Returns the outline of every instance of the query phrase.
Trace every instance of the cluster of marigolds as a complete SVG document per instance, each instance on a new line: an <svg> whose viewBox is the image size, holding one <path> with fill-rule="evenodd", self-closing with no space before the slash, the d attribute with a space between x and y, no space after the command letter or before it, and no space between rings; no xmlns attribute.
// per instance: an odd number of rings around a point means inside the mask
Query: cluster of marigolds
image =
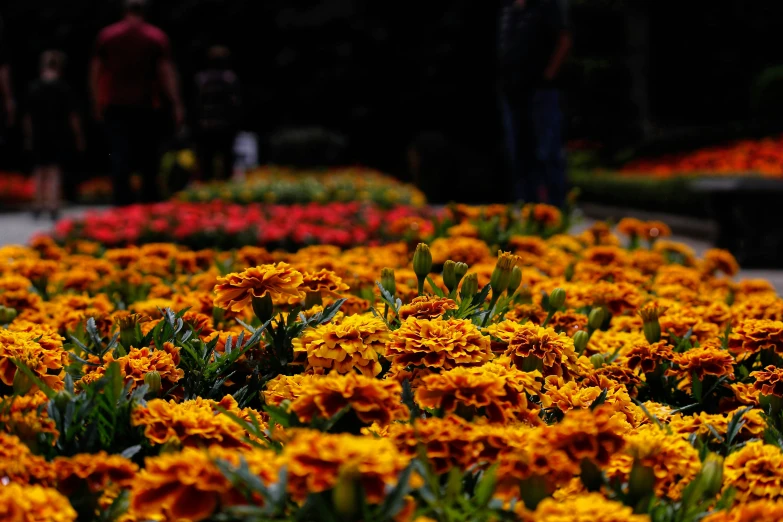
<svg viewBox="0 0 783 522"><path fill-rule="evenodd" d="M670 230L662 223L622 220L615 231L598 224L578 235L510 236L499 253L476 236L471 219L487 219L493 208L465 210L465 221L428 246L399 243L345 250L318 245L287 254L249 246L234 251L188 250L169 243L110 249L82 240L60 246L47 238L0 248L0 505L1 521L144 520L349 520L704 521L777 520L783 518L783 436L779 435L783 402L783 302L766 280L732 281L739 268L730 253L712 249L698 259L687 246L666 240ZM544 225L558 221L556 210L541 206L526 215Z"/></svg>

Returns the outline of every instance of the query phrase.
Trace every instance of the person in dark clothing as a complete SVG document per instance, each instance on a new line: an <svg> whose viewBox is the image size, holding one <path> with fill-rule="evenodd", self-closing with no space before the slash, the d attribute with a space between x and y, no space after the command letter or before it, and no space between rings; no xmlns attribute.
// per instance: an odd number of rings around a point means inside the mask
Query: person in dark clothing
<svg viewBox="0 0 783 522"><path fill-rule="evenodd" d="M194 137L196 143L201 179L205 181L216 179L228 179L233 174L234 158L234 143L238 131L240 102L239 81L229 64L230 52L226 47L214 46L209 49L207 56L207 68L196 75L196 121Z"/></svg>
<svg viewBox="0 0 783 522"><path fill-rule="evenodd" d="M545 185L548 203L561 207L565 204L567 186L565 157L562 146L562 118L558 80L559 72L571 46L571 40L567 20L567 0L507 0L501 12L499 32L499 84L507 149L514 182L514 197L525 202L540 202L540 187Z"/></svg>
<svg viewBox="0 0 783 522"><path fill-rule="evenodd" d="M32 151L34 160L35 203L33 211L36 217L43 211L50 212L53 220L57 219L60 206L60 195L62 184L62 165L74 143L79 151L84 151L84 143L79 116L74 108L69 87L61 78L65 60L64 55L57 51L47 51L42 55L40 77L30 87L27 99L27 109L24 121L26 148Z"/></svg>
<svg viewBox="0 0 783 522"><path fill-rule="evenodd" d="M143 18L144 0L127 0L126 15L123 20L102 30L97 39L91 70L91 83L96 119L105 123L111 149L114 201L116 205L131 204L135 199L130 187L130 177L135 171L141 174L143 184L140 199L144 202L158 201L159 189L157 184L162 120L160 113L163 95L169 98L177 127L183 123L184 110L180 99L175 70L170 58L170 48L167 36L158 28L145 22Z"/></svg>

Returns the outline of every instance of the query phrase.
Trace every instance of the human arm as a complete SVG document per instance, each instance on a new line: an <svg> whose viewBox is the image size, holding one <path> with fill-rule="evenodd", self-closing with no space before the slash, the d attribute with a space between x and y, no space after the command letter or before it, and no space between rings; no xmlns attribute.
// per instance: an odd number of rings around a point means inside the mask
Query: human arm
<svg viewBox="0 0 783 522"><path fill-rule="evenodd" d="M90 86L91 96L94 114L96 121L102 121L103 117L103 108L99 96L99 87L101 74L102 64L101 60L97 55L92 58L90 69Z"/></svg>
<svg viewBox="0 0 783 522"><path fill-rule="evenodd" d="M168 57L163 57L159 63L159 73L160 83L165 93L171 102L176 126L181 127L184 121L184 109L180 95L177 74L175 69L171 61Z"/></svg>
<svg viewBox="0 0 783 522"><path fill-rule="evenodd" d="M554 51L544 72L544 76L546 80L551 81L556 78L572 46L572 38L570 34L567 30L563 30L559 33L557 42Z"/></svg>
<svg viewBox="0 0 783 522"><path fill-rule="evenodd" d="M76 111L72 111L69 118L71 129L74 135L75 143L78 151L82 153L85 149L85 140L83 132L81 123L81 119Z"/></svg>
<svg viewBox="0 0 783 522"><path fill-rule="evenodd" d="M6 64L0 63L0 93L4 102L4 106L7 119L7 124L10 126L15 122L16 106L10 79L10 67Z"/></svg>

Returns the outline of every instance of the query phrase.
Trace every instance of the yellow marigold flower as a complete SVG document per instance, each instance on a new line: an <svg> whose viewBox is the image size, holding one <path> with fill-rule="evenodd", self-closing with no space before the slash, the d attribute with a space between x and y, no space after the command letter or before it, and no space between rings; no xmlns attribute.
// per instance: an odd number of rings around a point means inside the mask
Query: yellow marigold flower
<svg viewBox="0 0 783 522"><path fill-rule="evenodd" d="M466 263L470 266L492 257L489 248L485 242L477 238L463 237L455 237L451 238L439 238L433 241L430 248L434 264L439 265L443 264L446 260L450 259L456 262L462 262Z"/></svg>
<svg viewBox="0 0 783 522"><path fill-rule="evenodd" d="M0 432L0 478L6 478L13 482L24 484L40 484L45 486L54 485L56 476L52 464L48 462L42 457L33 454L30 450L18 437Z"/></svg>
<svg viewBox="0 0 783 522"><path fill-rule="evenodd" d="M259 298L269 295L273 300L278 301L293 299L302 300L305 296L305 292L300 289L303 282L303 275L288 264L281 262L276 264L271 264L248 268L242 272L229 274L224 277L218 277L215 289L216 296L214 302L214 306L236 312L243 310L251 301L253 297Z"/></svg>
<svg viewBox="0 0 783 522"><path fill-rule="evenodd" d="M729 455L724 462L724 490L733 487L737 490L736 499L742 503L757 500L776 500L780 498L780 485L783 480L783 454L779 448L760 441L751 441L737 451Z"/></svg>
<svg viewBox="0 0 783 522"><path fill-rule="evenodd" d="M753 388L759 391L765 395L773 395L779 397L783 397L783 369L770 365L762 371L754 371L749 375L757 380L753 384Z"/></svg>
<svg viewBox="0 0 783 522"><path fill-rule="evenodd" d="M79 383L89 384L103 377L110 364L116 362L119 366L125 384L132 383L131 390L144 383L144 378L147 373L154 371L158 372L164 385L162 389L164 392L173 387L184 375L184 371L176 367L176 363L171 354L166 351L149 348L131 348L127 355L115 359L111 353L107 354L103 365L95 368L84 375Z"/></svg>
<svg viewBox="0 0 783 522"><path fill-rule="evenodd" d="M729 251L721 249L709 249L704 254L701 266L702 271L707 274L713 275L719 271L730 277L736 275L739 271L739 265L734 257Z"/></svg>
<svg viewBox="0 0 783 522"><path fill-rule="evenodd" d="M602 467L607 465L612 457L624 448L625 441L622 435L625 431L625 425L610 405L604 404L592 411L588 410L576 410L569 412L561 422L544 429L543 435L553 449L564 451L577 466L583 459L587 459Z"/></svg>
<svg viewBox="0 0 783 522"><path fill-rule="evenodd" d="M642 231L643 223L641 220L635 218L627 217L621 219L616 226L617 232L626 236L631 237L636 236L640 236Z"/></svg>
<svg viewBox="0 0 783 522"><path fill-rule="evenodd" d="M468 366L479 365L489 360L491 356L489 337L483 337L478 329L471 321L453 318L448 320L436 319L425 321L410 316L396 331L392 332L387 348L387 357L391 359L394 366L426 366L432 368L452 369L458 366Z"/></svg>
<svg viewBox="0 0 783 522"><path fill-rule="evenodd" d="M600 493L586 493L566 498L559 502L549 498L543 500L529 518L531 522L644 522L649 521L648 515L639 515L633 514L633 509L617 501L609 500Z"/></svg>
<svg viewBox="0 0 783 522"><path fill-rule="evenodd" d="M729 384L729 387L734 394L734 398L739 404L757 406L759 401L759 396L760 390L755 388L754 384L737 383Z"/></svg>
<svg viewBox="0 0 783 522"><path fill-rule="evenodd" d="M386 343L389 338L389 330L381 319L366 315L348 316L338 324L329 323L308 329L298 338L293 340L294 351L298 358L305 359L308 367L315 368L333 369L340 373L346 373L355 368L365 375L374 376L380 374L381 366L377 356L385 354Z"/></svg>
<svg viewBox="0 0 783 522"><path fill-rule="evenodd" d="M29 368L36 376L53 389L58 390L63 388L64 367L68 359L68 355L61 347L56 345L47 347L33 340L37 337L34 332L17 332L0 329L0 379L6 386L12 386L15 374L19 371L12 360L16 360Z"/></svg>
<svg viewBox="0 0 783 522"><path fill-rule="evenodd" d="M640 369L643 374L652 373L661 364L667 361L671 361L674 356L671 346L665 341L660 341L656 343L650 344L646 342L636 344L624 354L621 360L629 369Z"/></svg>
<svg viewBox="0 0 783 522"><path fill-rule="evenodd" d="M557 375L569 379L576 369L577 358L574 349L573 340L564 334L559 334L552 328L525 323L509 341L505 355L509 357L514 365L523 370L539 369L544 376Z"/></svg>
<svg viewBox="0 0 783 522"><path fill-rule="evenodd" d="M555 375L551 375L545 378L546 396L550 402L563 412L567 412L574 408L581 409L589 408L601 393L602 389L596 386L586 387L582 387L575 381L563 382L562 377Z"/></svg>
<svg viewBox="0 0 783 522"><path fill-rule="evenodd" d="M458 367L441 373L424 377L415 394L415 398L422 406L430 408L442 408L445 413L453 413L460 408L476 414L482 410L489 421L497 423L507 423L515 420L515 414L520 413L528 408L527 394L539 395L541 390L540 371L525 372L512 368L507 368L495 363L488 363L479 367Z"/></svg>
<svg viewBox="0 0 783 522"><path fill-rule="evenodd" d="M343 279L334 272L326 269L322 269L318 271L303 271L303 281L299 289L308 293L318 293L323 297L329 296L336 297L340 297L340 294L349 290L349 286L343 282ZM292 297L287 301L292 304L299 302L300 298Z"/></svg>
<svg viewBox="0 0 783 522"><path fill-rule="evenodd" d="M57 487L60 492L70 496L83 488L87 488L94 493L104 490L109 483L124 487L131 486L138 470L138 466L120 455L110 455L105 452L101 451L96 453L80 454L69 457L58 457L52 462L57 478Z"/></svg>
<svg viewBox="0 0 783 522"><path fill-rule="evenodd" d="M145 435L149 441L155 444L164 444L172 440L178 440L184 446L208 446L217 445L228 448L244 448L248 446L244 440L245 430L226 415L218 414L217 405L250 422L250 414L263 423L262 415L248 408L240 410L232 396L228 395L219 402L200 398L180 403L158 399L150 400L145 407L136 407L132 414L132 426L143 426Z"/></svg>
<svg viewBox="0 0 783 522"><path fill-rule="evenodd" d="M714 438L713 431L723 436L727 433L729 421L739 409L722 414L710 414L703 412L689 416L678 414L671 417L668 424L674 432L683 435L695 433L701 437ZM738 434L738 440L746 440L756 437L763 436L766 426L761 410L753 409L746 412L742 417L744 422Z"/></svg>
<svg viewBox="0 0 783 522"><path fill-rule="evenodd" d="M584 287L585 294L591 298L592 304L606 307L614 315L619 315L626 312L633 312L641 305L644 299L643 295L639 288L629 283L621 282L613 283L606 281L601 281Z"/></svg>
<svg viewBox="0 0 783 522"><path fill-rule="evenodd" d="M629 255L629 260L630 266L638 270L647 276L654 275L666 262L662 254L658 252L640 249L632 251Z"/></svg>
<svg viewBox="0 0 783 522"><path fill-rule="evenodd" d="M653 425L645 425L626 438L626 452L613 455L605 471L609 479L618 478L627 479L633 466L635 458L641 465L653 468L655 476L655 490L657 495L677 501L681 496L683 490L695 477L701 468L701 464L697 450L679 435L670 435Z"/></svg>
<svg viewBox="0 0 783 522"><path fill-rule="evenodd" d="M694 266L696 259L695 254L692 248L682 243L666 240L657 240L653 246L653 250L662 254L666 257L681 260L685 266Z"/></svg>
<svg viewBox="0 0 783 522"><path fill-rule="evenodd" d="M28 259L21 259L11 263L10 268L11 272L15 274L20 275L32 281L40 280L49 278L58 271L59 266L57 262L52 260Z"/></svg>
<svg viewBox="0 0 783 522"><path fill-rule="evenodd" d="M303 383L311 378L310 375L296 374L290 376L280 375L272 379L266 383L266 387L263 393L265 403L274 406L279 406L284 400L292 401L301 395Z"/></svg>
<svg viewBox="0 0 783 522"><path fill-rule="evenodd" d="M285 445L281 459L287 467L289 492L296 501L303 501L310 493L318 493L332 489L337 483L341 472L345 471L357 474L368 503L377 504L383 501L387 487L396 485L400 474L407 465L409 459L399 453L390 440L343 434L327 434L308 430L304 430L295 434L292 440Z"/></svg>
<svg viewBox="0 0 783 522"><path fill-rule="evenodd" d="M48 398L43 391L39 390L35 392L31 390L25 395L6 399L5 405L0 408L0 426L4 426L6 430L21 437L25 440L34 440L40 433L47 433L57 436L58 434L53 420L49 418L46 407Z"/></svg>
<svg viewBox="0 0 783 522"><path fill-rule="evenodd" d="M726 376L730 379L734 379L734 357L727 352L712 346L702 346L693 348L682 353L675 353L672 359L673 365L665 374L675 376L680 380L679 389L690 389L694 376L701 381L708 375L716 377Z"/></svg>
<svg viewBox="0 0 783 522"><path fill-rule="evenodd" d="M432 296L417 296L412 302L401 307L399 313L400 320L404 321L409 317L425 320L441 318L448 310L456 310L459 306L451 299Z"/></svg>
<svg viewBox="0 0 783 522"><path fill-rule="evenodd" d="M470 222L465 222L449 227L446 232L449 237L461 237L478 238L480 234L478 228Z"/></svg>
<svg viewBox="0 0 783 522"><path fill-rule="evenodd" d="M146 518L159 517L169 520L185 520L200 521L208 518L220 507L247 503L248 499L232 485L215 464L215 459L225 460L234 466L239 466L240 459L244 459L251 474L259 478L266 486L276 482L279 466L275 452L257 449L240 451L217 447L206 450L185 447L182 452L164 453L156 457L148 457L145 461L145 466L132 483L131 508L137 516ZM263 505L263 499L254 497L249 500L255 504Z"/></svg>
<svg viewBox="0 0 783 522"><path fill-rule="evenodd" d="M359 420L366 424L376 423L380 426L385 426L395 420L406 420L409 416L408 408L401 402L402 387L397 381L381 381L374 378L352 373L344 375L333 372L326 376L316 376L303 380L297 396L290 405L290 410L294 412L302 422L308 423L315 417L329 419L348 405Z"/></svg>
<svg viewBox="0 0 783 522"><path fill-rule="evenodd" d="M748 355L764 350L773 350L778 353L783 353L783 321L775 321L763 319L759 320L755 319L747 319L743 321L733 330L729 340L729 350L738 355L740 359Z"/></svg>
<svg viewBox="0 0 783 522"><path fill-rule="evenodd" d="M410 458L416 458L418 445L423 444L435 472L440 475L454 467L466 469L478 461L481 446L476 443L478 426L454 415L449 415L443 418L433 417L422 419L416 419L414 424L393 423L389 426L387 435L399 451Z"/></svg>
<svg viewBox="0 0 783 522"><path fill-rule="evenodd" d="M11 522L72 522L76 520L77 514L66 497L62 495L55 490L36 485L28 486L12 482L0 488L0 520Z"/></svg>
<svg viewBox="0 0 783 522"><path fill-rule="evenodd" d="M761 500L751 502L738 504L727 511L720 511L707 516L703 519L703 522L755 522L764 521L783 520L783 501Z"/></svg>

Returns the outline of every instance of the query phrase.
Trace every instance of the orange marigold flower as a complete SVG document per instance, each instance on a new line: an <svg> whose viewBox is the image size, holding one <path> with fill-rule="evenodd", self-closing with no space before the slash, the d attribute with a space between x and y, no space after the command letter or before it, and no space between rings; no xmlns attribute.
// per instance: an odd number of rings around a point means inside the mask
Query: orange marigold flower
<svg viewBox="0 0 783 522"><path fill-rule="evenodd" d="M394 423L389 426L388 433L389 438L401 452L410 458L414 458L417 454L417 448L419 444L423 444L435 472L440 475L454 467L466 469L477 462L480 450L480 446L475 441L477 426L455 415L448 415L444 418L432 417L425 419L416 419L413 424Z"/></svg>
<svg viewBox="0 0 783 522"><path fill-rule="evenodd" d="M12 482L0 488L0 520L11 522L75 522L77 514L66 497L62 495L55 490L37 485L29 486Z"/></svg>
<svg viewBox="0 0 783 522"><path fill-rule="evenodd" d="M643 222L641 220L634 218L627 217L621 219L618 223L616 228L619 233L629 237L638 236L642 233Z"/></svg>
<svg viewBox="0 0 783 522"><path fill-rule="evenodd" d="M592 304L607 307L613 315L618 315L629 311L634 312L642 303L644 298L640 290L634 285L629 283L623 282L612 283L607 281L600 281L585 287L585 294L592 299Z"/></svg>
<svg viewBox="0 0 783 522"><path fill-rule="evenodd" d="M214 306L236 312L242 311L251 301L253 297L259 298L269 295L274 301L294 299L302 300L305 296L305 292L300 289L303 282L303 275L288 264L282 262L275 264L263 265L249 268L239 273L234 273L218 278L215 288L215 295Z"/></svg>
<svg viewBox="0 0 783 522"><path fill-rule="evenodd" d="M783 397L783 369L776 367L773 365L769 365L762 371L754 371L749 375L757 380L753 384L753 388L765 395L773 395L779 397Z"/></svg>
<svg viewBox="0 0 783 522"><path fill-rule="evenodd" d="M43 391L39 390L35 392L31 391L25 395L7 398L4 406L0 408L0 426L4 426L6 430L21 437L25 440L35 440L39 434L46 433L57 436L58 432L53 421L48 415L46 406L49 399Z"/></svg>
<svg viewBox="0 0 783 522"><path fill-rule="evenodd" d="M281 459L287 467L289 492L296 501L302 501L311 493L318 493L332 489L337 483L341 472L353 473L362 485L367 502L374 504L382 502L385 497L387 487L393 487L397 484L399 475L407 465L409 459L402 455L390 440L344 434L326 434L316 431L304 430L299 432L285 445Z"/></svg>
<svg viewBox="0 0 783 522"><path fill-rule="evenodd" d="M137 476L132 484L131 508L138 517L172 520L186 520L199 521L209 518L219 506L228 506L247 503L248 499L234 487L215 464L217 458L237 467L243 458L250 473L266 485L276 482L279 466L277 457L273 451L255 449L251 451L239 451L218 447L213 447L208 450L185 448L180 452L163 454L145 459L145 467ZM263 506L263 498L253 496L252 502Z"/></svg>
<svg viewBox="0 0 783 522"><path fill-rule="evenodd" d="M471 266L492 257L489 248L485 242L477 238L461 237L455 237L453 238L439 238L433 241L430 248L434 264L441 264L450 259L456 262L464 262Z"/></svg>
<svg viewBox="0 0 783 522"><path fill-rule="evenodd" d="M460 407L475 413L483 409L488 420L497 423L506 423L515 420L515 414L527 409L528 405L527 394L538 395L541 389L540 372L525 372L512 368L507 368L495 363L488 363L479 367L458 367L441 373L424 377L415 394L416 399L422 406L432 408L442 408L445 413L454 413Z"/></svg>
<svg viewBox="0 0 783 522"><path fill-rule="evenodd" d="M608 499L599 493L585 493L568 497L560 502L550 498L544 499L529 517L523 519L532 522L644 522L649 520L648 515L639 515L633 514L633 509L619 502Z"/></svg>
<svg viewBox="0 0 783 522"><path fill-rule="evenodd" d="M440 318L449 310L456 310L459 306L451 299L432 296L420 296L413 299L411 303L404 305L400 308L399 315L401 321L405 321L409 317L413 317L425 320Z"/></svg>
<svg viewBox="0 0 783 522"><path fill-rule="evenodd" d="M761 441L751 441L737 451L729 455L724 462L724 490L734 486L736 490L736 498L741 503L757 500L777 500L780 496L780 484L783 479L783 454L780 449L775 446L766 444Z"/></svg>
<svg viewBox="0 0 783 522"><path fill-rule="evenodd" d="M729 340L729 350L738 355L740 359L751 354L759 352L763 350L773 350L778 353L783 353L783 321L777 321L762 319L747 319L743 321L733 330Z"/></svg>
<svg viewBox="0 0 783 522"><path fill-rule="evenodd" d="M138 466L120 455L110 455L102 451L96 453L78 454L71 457L58 457L52 462L58 481L58 490L64 494L69 496L85 488L94 493L104 490L110 482L125 488L130 486L138 470Z"/></svg>
<svg viewBox="0 0 783 522"><path fill-rule="evenodd" d="M668 434L654 425L645 425L626 438L626 451L613 456L605 470L609 479L618 478L627 479L635 461L654 470L656 495L677 501L681 497L682 491L695 477L701 468L698 451L681 436Z"/></svg>
<svg viewBox="0 0 783 522"><path fill-rule="evenodd" d="M523 370L540 370L544 376L557 375L568 379L575 372L577 359L574 349L573 340L564 334L558 334L554 329L526 323L522 325L518 332L510 339L505 355L509 357L514 365Z"/></svg>
<svg viewBox="0 0 783 522"><path fill-rule="evenodd" d="M691 384L694 377L701 381L708 375L719 377L726 376L730 379L734 379L734 367L735 359L727 352L715 347L707 345L693 348L682 353L675 353L672 359L673 365L665 374L678 377L681 381L679 387L683 389L690 389Z"/></svg>
<svg viewBox="0 0 783 522"><path fill-rule="evenodd" d="M217 405L248 421L252 415L263 424L263 417L257 412L248 408L240 410L232 396L228 395L219 402L200 398L180 403L158 399L150 400L145 407L138 407L133 410L131 423L135 426L143 426L145 435L149 441L155 444L164 444L172 440L178 440L184 446L208 446L217 445L229 448L244 448L248 446L244 440L245 430L227 416L219 413Z"/></svg>
<svg viewBox="0 0 783 522"><path fill-rule="evenodd" d="M391 359L394 366L424 366L435 368L451 369L460 366L468 366L479 365L489 360L491 355L489 338L482 336L479 330L471 321L453 318L448 320L436 319L425 321L410 316L398 329L392 332L387 348L387 357Z"/></svg>
<svg viewBox="0 0 783 522"><path fill-rule="evenodd" d="M177 382L184 376L184 371L178 368L171 354L164 350L159 350L151 348L131 348L127 355L115 359L111 353L106 355L104 364L85 374L79 382L83 384L88 384L96 381L104 376L110 364L116 362L119 366L125 384L132 383L131 390L143 384L145 376L148 372L156 371L160 374L161 380L165 385L161 388L164 392L174 387Z"/></svg>
<svg viewBox="0 0 783 522"><path fill-rule="evenodd" d="M30 450L18 437L0 432L0 479L6 478L12 482L24 484L40 484L45 486L54 485L56 476L52 464L48 462L42 457L33 454Z"/></svg>
<svg viewBox="0 0 783 522"><path fill-rule="evenodd" d="M587 459L601 467L607 465L612 457L624 448L625 442L622 434L626 431L625 424L610 405L604 404L592 410L575 410L568 413L562 421L543 430L543 435L552 449L564 451L577 466L583 459Z"/></svg>
<svg viewBox="0 0 783 522"><path fill-rule="evenodd" d="M298 359L306 360L307 366L313 368L332 369L340 373L348 373L355 368L365 375L374 376L380 373L381 367L378 357L386 352L386 343L390 337L389 330L381 319L366 315L347 316L339 324L329 323L308 329L298 338L293 340L293 348Z"/></svg>
<svg viewBox="0 0 783 522"><path fill-rule="evenodd" d="M307 271L303 272L303 281L299 289L308 293L318 293L323 297L328 296L339 297L341 293L346 292L350 287L342 281L344 280L334 272L326 269L322 269L318 271ZM288 302L292 304L301 300L293 296Z"/></svg>
<svg viewBox="0 0 783 522"><path fill-rule="evenodd" d="M634 370L638 368L644 373L653 373L658 366L667 361L671 361L674 356L671 346L665 341L660 341L652 344L646 343L637 343L629 350L624 355L621 359L627 367Z"/></svg>
<svg viewBox="0 0 783 522"><path fill-rule="evenodd" d="M301 393L303 384L306 380L310 379L310 375L296 374L290 376L280 375L270 380L266 383L266 387L263 393L265 403L274 406L278 406L284 401L292 401L298 397Z"/></svg>
<svg viewBox="0 0 783 522"><path fill-rule="evenodd" d="M398 382L389 380L381 381L372 377L351 373L344 376L332 371L328 376L314 376L302 381L297 397L292 401L290 408L303 423L308 423L315 417L329 419L348 405L359 420L366 424L376 423L380 426L385 426L395 420L406 420L409 416L408 408L401 401L402 388Z"/></svg>
<svg viewBox="0 0 783 522"><path fill-rule="evenodd" d="M668 225L660 221L648 221L642 223L639 232L640 236L648 241L671 236L671 231Z"/></svg>
<svg viewBox="0 0 783 522"><path fill-rule="evenodd" d="M751 502L738 504L727 511L719 511L704 518L702 522L753 522L764 521L783 520L783 501L761 500Z"/></svg>
<svg viewBox="0 0 783 522"><path fill-rule="evenodd" d="M15 360L26 366L40 379L51 388L58 390L63 388L64 367L68 360L68 354L62 348L59 342L47 345L45 338L39 339L36 331L24 332L16 332L9 330L0 329L0 379L6 386L12 386L14 378L18 370L13 361Z"/></svg>
<svg viewBox="0 0 783 522"><path fill-rule="evenodd" d="M739 271L739 265L734 257L729 251L721 249L709 249L704 254L701 267L703 272L712 276L717 272L722 272L729 277L736 275Z"/></svg>
<svg viewBox="0 0 783 522"><path fill-rule="evenodd" d="M561 223L562 215L559 209L555 206L544 204L529 204L522 208L522 219L534 221L548 227L556 227Z"/></svg>

